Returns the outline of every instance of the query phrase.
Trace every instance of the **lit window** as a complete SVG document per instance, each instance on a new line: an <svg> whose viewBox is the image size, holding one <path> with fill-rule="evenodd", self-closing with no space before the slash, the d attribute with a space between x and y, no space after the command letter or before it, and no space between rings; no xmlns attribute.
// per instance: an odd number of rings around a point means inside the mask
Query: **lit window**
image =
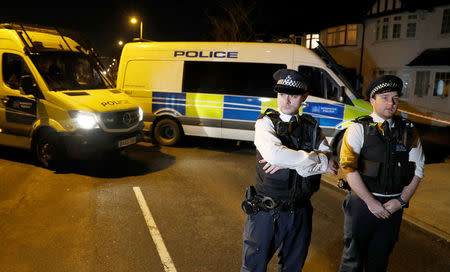
<svg viewBox="0 0 450 272"><path fill-rule="evenodd" d="M357 30L357 26L356 24L354 25L346 25L330 28L327 31L327 46L351 45L356 45Z"/></svg>
<svg viewBox="0 0 450 272"><path fill-rule="evenodd" d="M347 39L346 44L349 45L356 45L357 33L357 25L355 24L351 25L347 25Z"/></svg>
<svg viewBox="0 0 450 272"><path fill-rule="evenodd" d="M337 31L335 37L335 45L344 45L345 43L345 36L346 26L339 26L337 29Z"/></svg>
<svg viewBox="0 0 450 272"><path fill-rule="evenodd" d="M450 9L445 9L443 13L442 25L441 30L441 34L443 34L450 33Z"/></svg>
<svg viewBox="0 0 450 272"><path fill-rule="evenodd" d="M306 47L310 49L313 49L318 46L319 36L319 34L307 34L306 37Z"/></svg>
<svg viewBox="0 0 450 272"><path fill-rule="evenodd" d="M435 76L434 87L433 96L446 97L448 97L450 85L450 72L436 72Z"/></svg>

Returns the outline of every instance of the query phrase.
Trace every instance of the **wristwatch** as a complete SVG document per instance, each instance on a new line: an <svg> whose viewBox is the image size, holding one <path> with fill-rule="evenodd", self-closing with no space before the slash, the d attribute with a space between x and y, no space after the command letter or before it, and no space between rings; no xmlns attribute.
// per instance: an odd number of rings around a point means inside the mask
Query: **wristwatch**
<svg viewBox="0 0 450 272"><path fill-rule="evenodd" d="M402 210L403 208L407 208L409 207L409 203L408 203L404 201L403 200L400 196L397 198L396 199L400 202Z"/></svg>

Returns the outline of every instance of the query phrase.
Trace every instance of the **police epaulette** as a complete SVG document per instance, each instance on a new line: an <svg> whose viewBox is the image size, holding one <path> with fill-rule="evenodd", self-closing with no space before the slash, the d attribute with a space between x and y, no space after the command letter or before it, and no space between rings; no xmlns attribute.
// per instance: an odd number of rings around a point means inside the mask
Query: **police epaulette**
<svg viewBox="0 0 450 272"><path fill-rule="evenodd" d="M266 112L260 114L257 119L260 119L264 117L265 116L267 116L271 118L275 118L279 117L279 112L276 111L276 110L269 108L264 111Z"/></svg>
<svg viewBox="0 0 450 272"><path fill-rule="evenodd" d="M301 117L302 118L307 121L313 124L314 126L317 122L317 120L315 118L308 114L302 114Z"/></svg>
<svg viewBox="0 0 450 272"><path fill-rule="evenodd" d="M408 128L412 128L413 127L413 123L408 119L403 117L404 116L400 116L394 115L393 118L395 124L400 123L398 124L403 124L404 126Z"/></svg>
<svg viewBox="0 0 450 272"><path fill-rule="evenodd" d="M374 123L373 120L374 119L370 116L360 116L353 120L353 122L358 123Z"/></svg>

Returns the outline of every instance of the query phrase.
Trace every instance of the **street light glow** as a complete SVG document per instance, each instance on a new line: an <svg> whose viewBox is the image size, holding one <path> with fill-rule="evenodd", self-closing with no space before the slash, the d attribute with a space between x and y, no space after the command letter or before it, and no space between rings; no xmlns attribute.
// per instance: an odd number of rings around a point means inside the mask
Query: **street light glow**
<svg viewBox="0 0 450 272"><path fill-rule="evenodd" d="M123 41L119 41L118 43L121 47L123 45Z"/></svg>
<svg viewBox="0 0 450 272"><path fill-rule="evenodd" d="M142 41L143 37L142 35L143 31L143 22L141 18L140 23L140 38ZM138 19L136 17L132 17L130 21L132 24L136 24L138 23Z"/></svg>

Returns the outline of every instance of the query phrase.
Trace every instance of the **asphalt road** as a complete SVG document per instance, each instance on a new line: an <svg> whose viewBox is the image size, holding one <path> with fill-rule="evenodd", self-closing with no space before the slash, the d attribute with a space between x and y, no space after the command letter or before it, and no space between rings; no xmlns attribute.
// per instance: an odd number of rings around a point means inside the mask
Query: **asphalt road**
<svg viewBox="0 0 450 272"><path fill-rule="evenodd" d="M65 172L53 172L33 165L28 152L6 147L0 147L0 271L138 271L164 271L163 262L167 266L173 265L177 271L239 271L241 260L242 233L246 217L240 208L245 188L253 182L255 157L254 150L251 143L243 143L238 146L232 141L195 138L187 138L181 147L157 147L149 143L141 143L123 153L121 157L102 161L74 161ZM312 242L304 271L337 271L342 249L342 232L343 218L341 203L344 197L343 193L323 183L321 190L313 198L314 214ZM407 224L403 224L399 241L390 260L389 271L450 271L449 245L415 229ZM136 194L137 190L141 192L156 226L148 227L149 216L145 217ZM274 259L268 271L277 271Z"/></svg>

